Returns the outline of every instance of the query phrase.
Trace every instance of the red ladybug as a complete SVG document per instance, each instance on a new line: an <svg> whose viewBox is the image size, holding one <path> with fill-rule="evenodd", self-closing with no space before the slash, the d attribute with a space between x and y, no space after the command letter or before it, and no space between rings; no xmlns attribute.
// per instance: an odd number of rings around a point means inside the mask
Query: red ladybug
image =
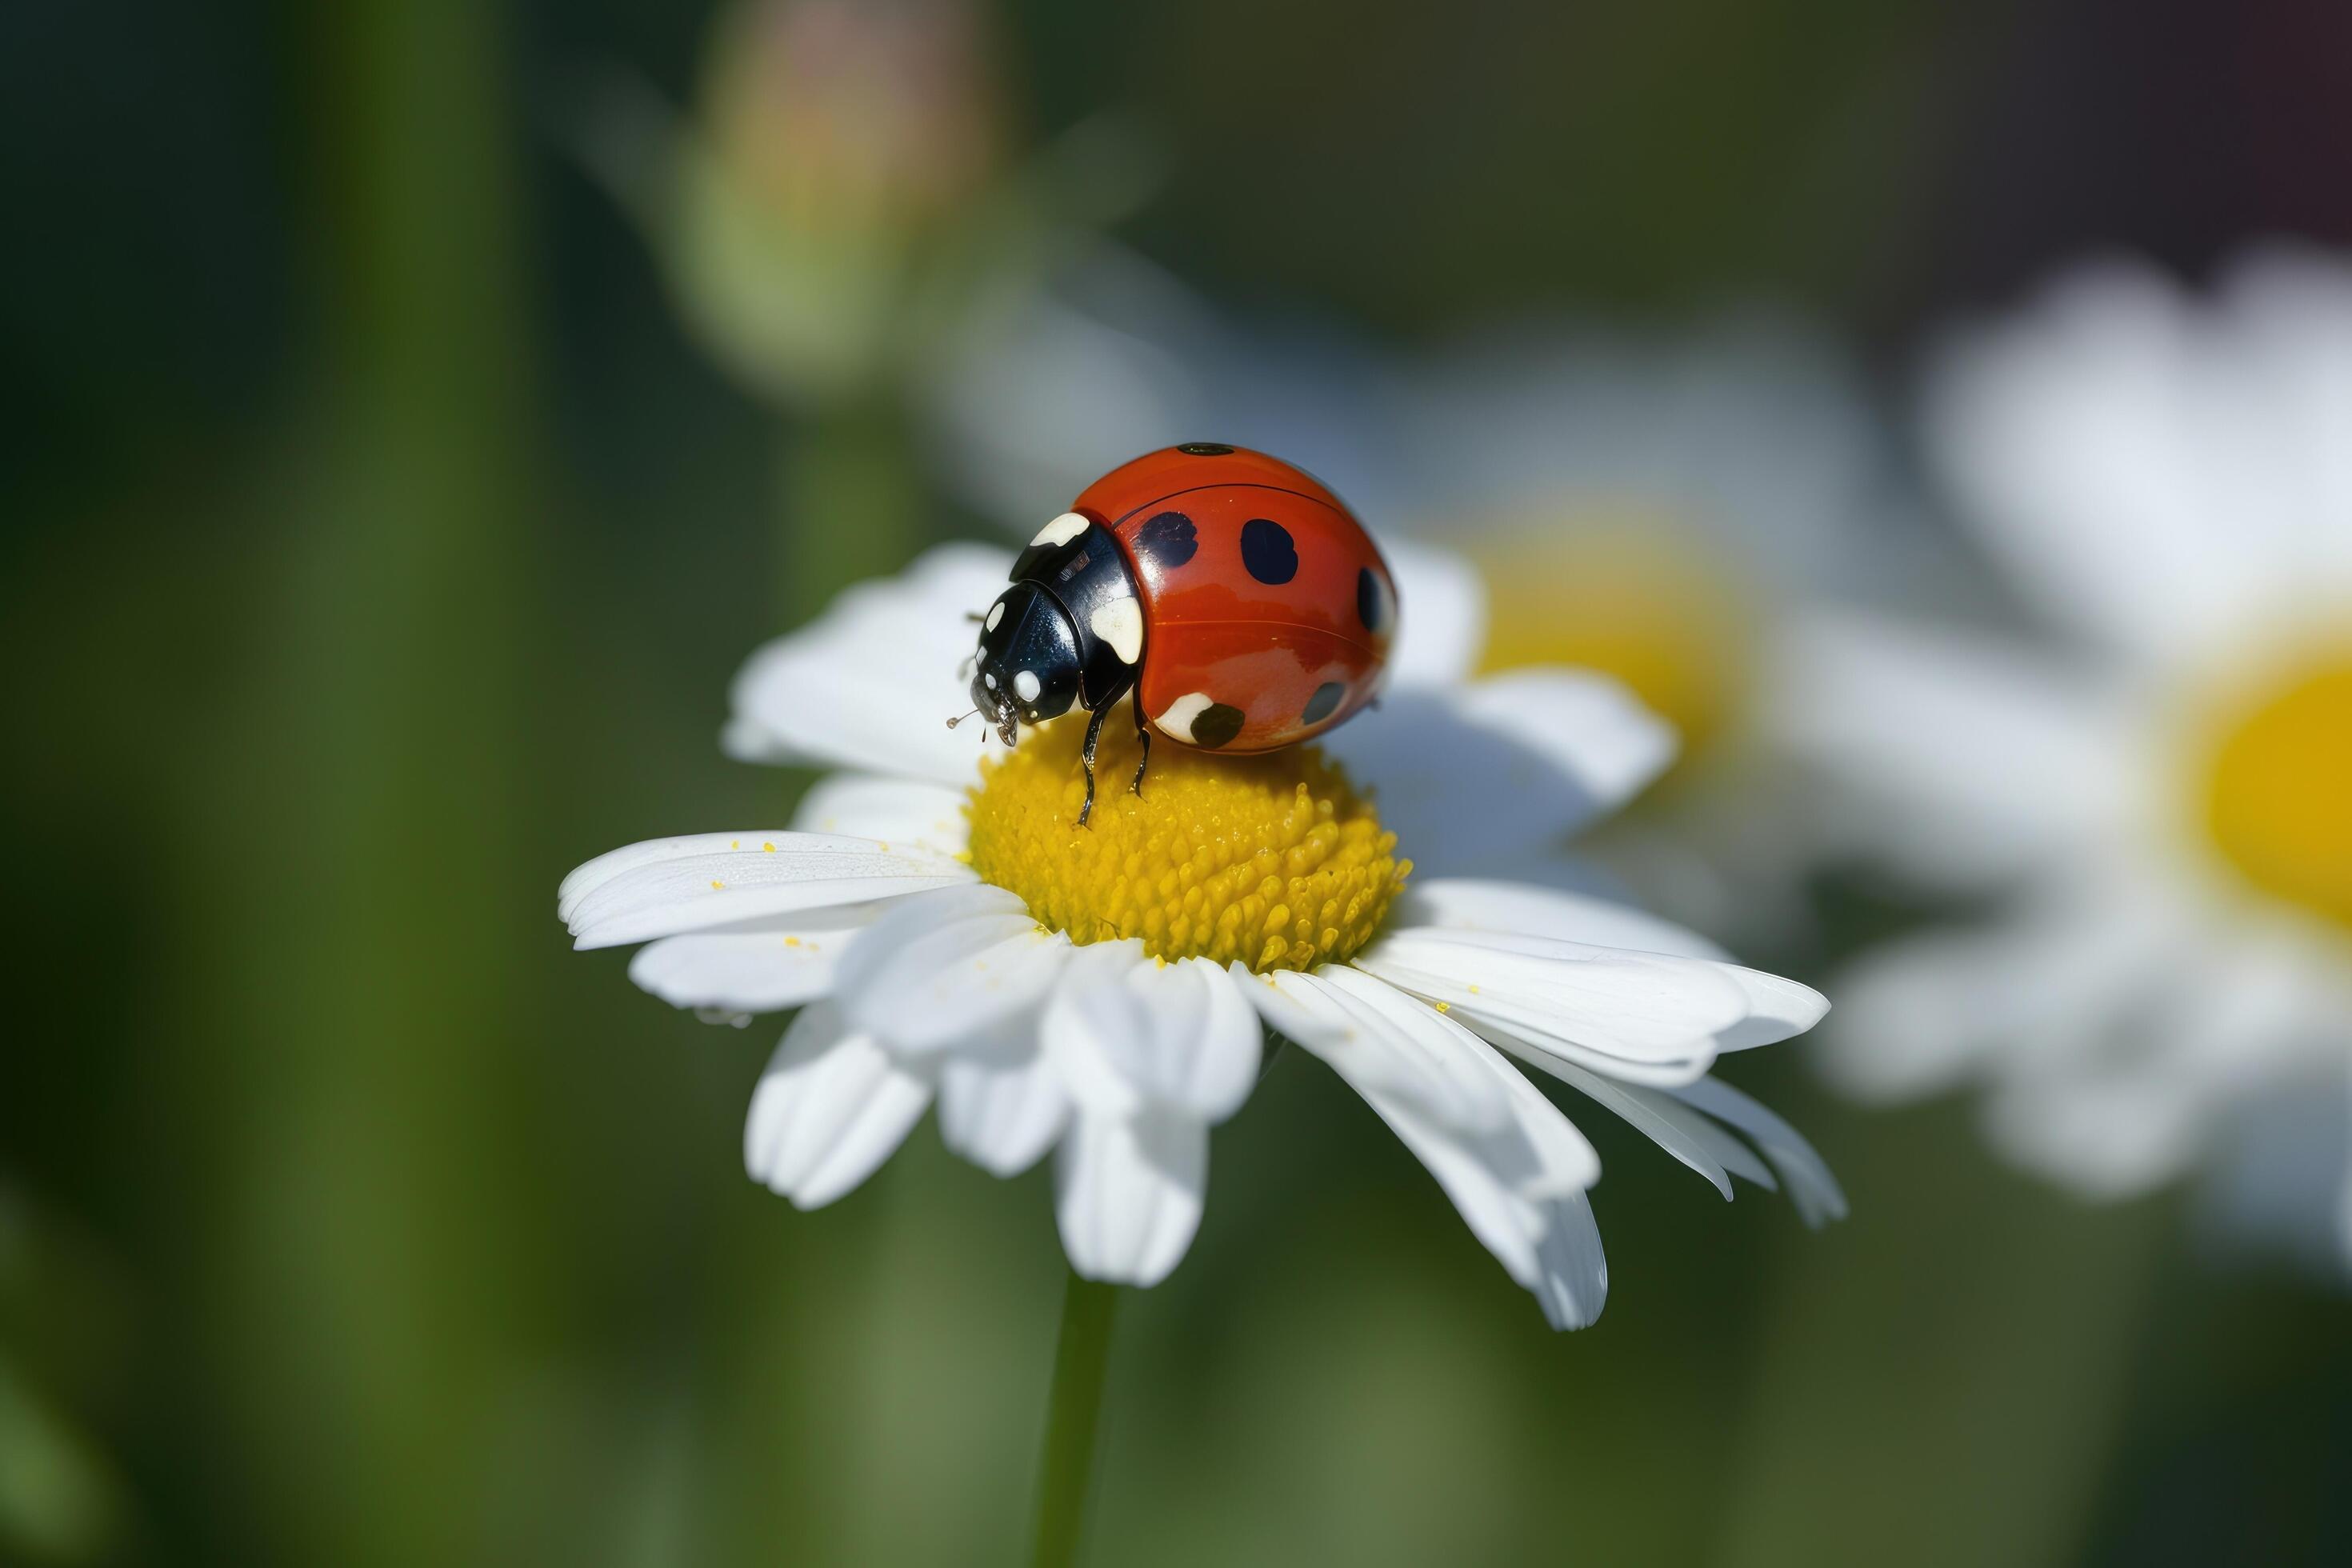
<svg viewBox="0 0 2352 1568"><path fill-rule="evenodd" d="M1009 585L984 616L970 695L1011 745L1022 722L1035 724L1082 706L1092 714L1083 746L1087 786L1080 826L1091 816L1096 744L1109 709L1131 689L1146 764L1153 733L1185 745L1239 753L1262 752L1309 738L1342 722L1378 693L1396 625L1393 575L1370 539L1339 498L1301 469L1262 453L1215 443L1188 443L1138 458L1097 480L1034 537L1014 563Z"/></svg>

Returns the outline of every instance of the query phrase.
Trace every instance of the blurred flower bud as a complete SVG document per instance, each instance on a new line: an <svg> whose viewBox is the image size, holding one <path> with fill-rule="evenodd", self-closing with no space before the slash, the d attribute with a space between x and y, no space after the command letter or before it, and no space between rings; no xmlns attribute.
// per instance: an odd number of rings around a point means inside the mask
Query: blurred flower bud
<svg viewBox="0 0 2352 1568"><path fill-rule="evenodd" d="M1003 123L980 18L968 0L757 0L729 16L716 30L697 124L682 142L671 208L670 256L685 309L722 361L763 391L794 401L849 393L882 375L898 357L911 316L949 263L961 226L974 216L1003 163Z"/></svg>

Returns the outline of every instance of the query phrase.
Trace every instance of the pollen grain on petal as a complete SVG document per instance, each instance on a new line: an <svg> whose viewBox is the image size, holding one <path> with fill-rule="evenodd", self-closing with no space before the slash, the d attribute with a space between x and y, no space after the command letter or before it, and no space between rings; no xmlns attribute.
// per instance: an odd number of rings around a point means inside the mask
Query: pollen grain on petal
<svg viewBox="0 0 2352 1568"><path fill-rule="evenodd" d="M1085 718L1076 714L1034 731L1014 752L986 762L969 802L969 862L982 878L1022 897L1042 925L1066 932L1075 943L1139 937L1147 954L1162 961L1199 956L1264 972L1345 960L1369 941L1410 871L1370 799L1358 793L1339 767L1311 745L1246 758L1216 756L1164 743L1154 750L1141 797L1126 788L1140 754L1131 734L1106 735L1097 758L1098 794L1089 827L1076 826L1085 789L1079 750Z"/></svg>

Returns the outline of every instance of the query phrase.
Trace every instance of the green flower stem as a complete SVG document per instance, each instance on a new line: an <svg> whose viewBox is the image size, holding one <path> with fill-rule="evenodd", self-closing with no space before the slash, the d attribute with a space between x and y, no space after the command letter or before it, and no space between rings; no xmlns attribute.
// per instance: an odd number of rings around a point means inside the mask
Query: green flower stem
<svg viewBox="0 0 2352 1568"><path fill-rule="evenodd" d="M1066 1568L1076 1562L1085 1527L1106 1379L1106 1371L1118 1294L1115 1287L1087 1280L1073 1270L1067 1276L1059 1340L1049 1396L1048 1418L1037 1483L1034 1560L1038 1568Z"/></svg>

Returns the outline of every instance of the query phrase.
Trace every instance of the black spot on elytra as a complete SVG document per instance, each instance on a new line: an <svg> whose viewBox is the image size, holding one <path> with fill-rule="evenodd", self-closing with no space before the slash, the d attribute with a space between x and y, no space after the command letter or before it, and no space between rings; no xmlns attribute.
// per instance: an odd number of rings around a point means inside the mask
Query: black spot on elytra
<svg viewBox="0 0 2352 1568"><path fill-rule="evenodd" d="M1268 584L1287 584L1296 574L1299 560L1290 533L1277 522L1261 518L1246 521L1240 533L1240 548L1244 566L1253 578Z"/></svg>
<svg viewBox="0 0 2352 1568"><path fill-rule="evenodd" d="M1318 686L1307 703L1301 714L1301 723L1311 726L1320 722L1337 710L1347 690L1343 682L1327 682Z"/></svg>
<svg viewBox="0 0 2352 1568"><path fill-rule="evenodd" d="M1213 703L1194 718L1191 729L1193 744L1207 749L1217 749L1232 742L1239 733L1245 720L1242 710L1221 703Z"/></svg>
<svg viewBox="0 0 2352 1568"><path fill-rule="evenodd" d="M1388 617L1388 595L1383 584L1370 567L1360 569L1357 589L1357 605L1360 620L1368 631L1378 634L1386 631Z"/></svg>
<svg viewBox="0 0 2352 1568"><path fill-rule="evenodd" d="M1191 442L1179 445L1175 450L1185 455L1198 457L1211 457L1229 455L1235 449L1229 445L1205 442Z"/></svg>
<svg viewBox="0 0 2352 1568"><path fill-rule="evenodd" d="M1158 514L1145 522L1138 532L1135 547L1139 554L1167 568L1181 567L1197 551L1196 527L1192 519L1180 512L1171 510Z"/></svg>

